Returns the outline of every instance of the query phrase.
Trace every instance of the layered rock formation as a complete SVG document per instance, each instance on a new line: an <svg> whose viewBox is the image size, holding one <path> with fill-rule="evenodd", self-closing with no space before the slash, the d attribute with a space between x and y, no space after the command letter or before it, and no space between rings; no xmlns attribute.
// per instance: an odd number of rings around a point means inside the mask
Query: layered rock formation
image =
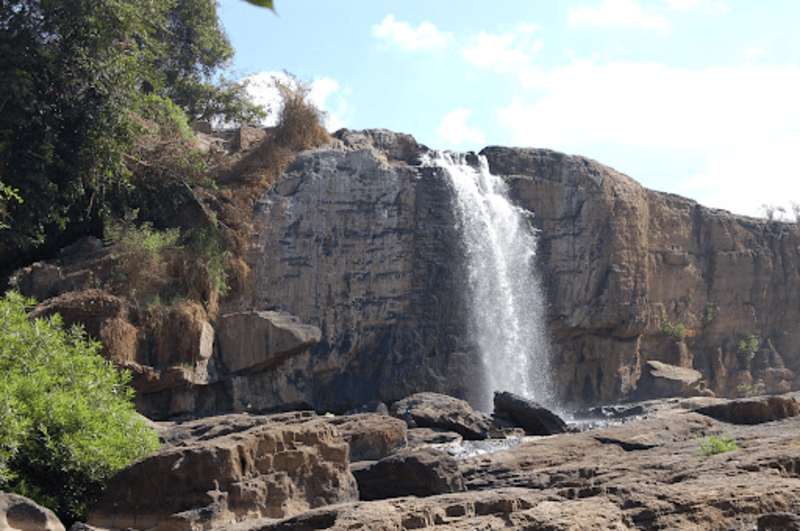
<svg viewBox="0 0 800 531"><path fill-rule="evenodd" d="M552 338L552 374L561 402L575 406L676 393L730 396L761 381L767 391L782 392L797 388L796 372L800 369L800 332L793 325L800 307L799 232L796 225L734 216L677 196L646 190L630 178L589 159L544 150L491 147L482 151L493 173L505 176L516 204L534 213L532 224L539 232L538 262L549 303L547 319ZM428 150L409 137L385 131L339 132L334 146L301 155L274 190L262 197L253 219L258 232L251 260L256 281L248 297L235 303L241 308L280 307L323 330L323 339L306 360L303 389L308 403L322 409L341 410L375 399L394 400L418 390L444 392L469 399L478 363L465 323L465 286L460 244L452 213L452 192L440 170L420 166L420 157ZM759 340L753 352L739 346L749 335ZM690 372L701 378L684 382Z"/></svg>
<svg viewBox="0 0 800 531"><path fill-rule="evenodd" d="M106 355L134 372L139 410L154 418L225 411L268 411L302 407L339 413L373 401L393 402L418 391L441 392L471 400L481 380L476 346L468 331L464 252L453 211L453 192L442 170L420 164L427 149L409 136L380 130L342 131L329 146L301 154L254 209L252 249L249 258L253 283L240 297L225 304L212 324L199 306L175 308L145 336L132 313L120 300L93 292L70 296L39 311L68 313L106 343ZM704 207L688 199L645 189L632 179L594 161L547 150L491 147L482 150L493 173L504 176L515 204L535 214L529 220L539 234L536 264L546 293L548 330L551 336L551 376L561 404L576 408L657 396L784 392L798 388L800 330L793 325L800 317L800 231L795 224L747 218ZM62 256L63 265L36 264L19 278L28 292L45 298L91 282L92 274L75 266L75 249ZM95 269L107 267L102 249L94 241L85 251ZM289 328L290 345L274 339Z"/></svg>

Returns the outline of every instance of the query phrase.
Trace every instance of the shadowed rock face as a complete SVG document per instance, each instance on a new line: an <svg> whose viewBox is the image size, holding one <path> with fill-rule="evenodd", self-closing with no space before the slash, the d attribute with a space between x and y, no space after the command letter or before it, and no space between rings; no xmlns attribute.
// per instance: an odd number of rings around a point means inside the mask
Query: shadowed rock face
<svg viewBox="0 0 800 531"><path fill-rule="evenodd" d="M682 393L734 396L740 386L763 380L767 393L797 389L795 374L800 367L800 331L794 325L800 305L799 232L795 226L742 217L703 207L688 199L644 189L632 179L594 161L547 150L490 147L483 150L493 173L505 175L516 204L535 213L531 223L540 231L537 263L548 298L548 325L552 337L553 379L564 403L577 407L650 396L648 360L698 371L701 377ZM421 390L440 392L468 399L478 380L476 355L464 324L466 311L462 253L451 207L452 191L438 170L419 166L419 157L428 150L410 137L385 131L339 132L339 143L301 155L272 192L262 198L254 214L253 290L228 310L280 307L322 330L322 340L295 368L298 378L291 383L318 409L341 410L376 399L391 401ZM760 341L753 355L739 349L741 339L755 333Z"/></svg>

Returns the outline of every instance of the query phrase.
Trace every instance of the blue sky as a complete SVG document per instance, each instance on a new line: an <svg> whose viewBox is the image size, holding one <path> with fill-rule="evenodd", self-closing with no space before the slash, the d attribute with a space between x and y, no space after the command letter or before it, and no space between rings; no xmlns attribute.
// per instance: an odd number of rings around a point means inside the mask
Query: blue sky
<svg viewBox="0 0 800 531"><path fill-rule="evenodd" d="M238 77L250 76L253 98L268 103L275 97L266 80L285 70L312 84L312 99L328 113L328 128L383 128L410 134L433 149L478 150L487 145L541 147L587 156L629 175L647 187L691 197L706 205L758 217L764 204L782 206L793 220L791 202L800 202L800 2L793 0L527 0L460 1L430 0L276 0L277 15L239 0L220 0L220 17L236 51L234 70Z"/></svg>

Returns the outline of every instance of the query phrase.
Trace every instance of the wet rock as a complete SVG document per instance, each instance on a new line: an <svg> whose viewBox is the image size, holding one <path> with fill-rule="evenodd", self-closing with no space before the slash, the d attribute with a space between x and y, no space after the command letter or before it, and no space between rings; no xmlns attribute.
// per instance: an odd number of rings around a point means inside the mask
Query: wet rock
<svg viewBox="0 0 800 531"><path fill-rule="evenodd" d="M11 531L65 531L65 527L51 510L41 506L26 497L14 494L0 492L0 529Z"/></svg>
<svg viewBox="0 0 800 531"><path fill-rule="evenodd" d="M494 406L495 414L499 416L506 416L518 426L524 429L528 435L549 435L567 432L568 428L565 422L557 415L537 403L509 392L494 392Z"/></svg>
<svg viewBox="0 0 800 531"><path fill-rule="evenodd" d="M396 402L391 407L391 414L407 422L410 428L419 427L438 428L458 433L468 440L480 440L488 437L491 426L491 421L488 415L474 410L466 401L449 396L436 393L423 392L412 395Z"/></svg>
<svg viewBox="0 0 800 531"><path fill-rule="evenodd" d="M460 473L457 461L447 453L431 448L415 448L398 452L377 462L356 464L351 469L357 481L361 500L378 500L412 495L422 497L445 493L464 491L464 483Z"/></svg>
<svg viewBox="0 0 800 531"><path fill-rule="evenodd" d="M796 416L800 414L800 406L794 397L780 396L769 396L727 401L697 408L696 412L709 416L721 421L737 424L758 424Z"/></svg>

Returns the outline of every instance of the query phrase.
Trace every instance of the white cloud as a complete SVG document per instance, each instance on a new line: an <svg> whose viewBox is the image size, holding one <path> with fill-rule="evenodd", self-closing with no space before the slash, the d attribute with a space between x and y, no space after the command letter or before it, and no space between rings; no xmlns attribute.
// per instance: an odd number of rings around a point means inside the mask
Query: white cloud
<svg viewBox="0 0 800 531"><path fill-rule="evenodd" d="M281 106L281 98L278 84L295 87L298 80L282 72L259 72L243 79L249 99L255 103L264 106L271 113L261 123L265 126L274 126L277 122L278 116ZM346 100L349 91L341 89L338 83L330 78L322 77L314 80L309 85L308 101L326 114L325 125L331 132L346 126L346 120L350 110Z"/></svg>
<svg viewBox="0 0 800 531"><path fill-rule="evenodd" d="M800 141L800 133L774 139L767 139L733 149L723 149L710 154L703 168L678 184L674 191L696 199L702 204L753 216L763 216L762 205L772 205L782 207L788 214L792 214L792 202L800 204L800 167L797 163L796 151ZM795 216L789 215L789 220Z"/></svg>
<svg viewBox="0 0 800 531"><path fill-rule="evenodd" d="M459 108L444 116L436 132L439 144L452 149L458 149L466 145L470 148L477 149L483 146L486 140L485 136L478 128L467 126L466 121L472 113L471 109Z"/></svg>
<svg viewBox="0 0 800 531"><path fill-rule="evenodd" d="M745 50L745 57L748 61L758 57L766 55L766 50L761 47L752 47Z"/></svg>
<svg viewBox="0 0 800 531"><path fill-rule="evenodd" d="M728 12L728 7L726 3L718 0L665 0L671 9L678 11L682 11L702 8L705 13L712 14L723 14Z"/></svg>
<svg viewBox="0 0 800 531"><path fill-rule="evenodd" d="M506 130L513 144L547 147L573 153L589 154L604 163L603 153L627 153L624 159L646 170L631 176L647 185L657 180L659 188L687 195L704 204L754 216L761 204L794 200L800 203L800 171L793 155L800 142L800 106L796 102L800 89L800 68L796 65L774 66L749 64L693 70L652 63L621 62L606 64L577 60L561 67L542 67L532 64L509 75L519 88L513 99L495 110L500 128ZM638 153L649 153L653 156L643 165ZM663 175L664 167L670 167L670 175ZM688 161L683 167L678 160Z"/></svg>
<svg viewBox="0 0 800 531"><path fill-rule="evenodd" d="M453 38L449 33L441 32L432 24L428 22L422 22L416 29L411 27L407 22L396 21L393 14L389 14L379 25L373 26L373 35L382 39L386 39L399 45L404 49L410 51L444 49Z"/></svg>
<svg viewBox="0 0 800 531"><path fill-rule="evenodd" d="M527 66L530 62L534 54L543 48L543 41L532 36L538 28L536 25L521 24L508 33L497 35L491 34L481 31L478 36L473 38L471 44L462 50L462 59L476 66L484 68L491 67L498 72L511 73Z"/></svg>
<svg viewBox="0 0 800 531"><path fill-rule="evenodd" d="M573 25L604 26L651 29L666 32L671 28L669 22L661 16L644 10L634 0L602 0L598 7L586 5L567 8L568 16L568 24Z"/></svg>
<svg viewBox="0 0 800 531"><path fill-rule="evenodd" d="M532 67L517 75L525 89L506 106L497 110L500 124L512 132L515 143L564 146L599 141L631 146L655 147L693 151L718 149L755 141L767 135L796 130L800 121L800 106L796 104L796 94L800 93L800 70L794 65L779 68L768 66L717 67L704 70L687 70L656 63L623 63L601 64L585 61L577 61L565 66L548 69Z"/></svg>

